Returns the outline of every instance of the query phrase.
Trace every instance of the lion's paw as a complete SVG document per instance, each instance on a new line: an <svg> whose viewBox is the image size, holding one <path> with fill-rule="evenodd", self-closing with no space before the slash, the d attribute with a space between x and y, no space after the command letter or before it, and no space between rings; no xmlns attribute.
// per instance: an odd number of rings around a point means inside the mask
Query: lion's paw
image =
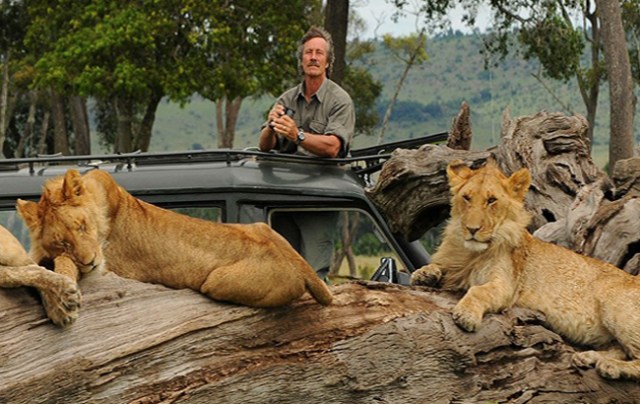
<svg viewBox="0 0 640 404"><path fill-rule="evenodd" d="M77 319L79 310L81 305L81 295L76 282L65 276L52 273L56 278L50 289L41 291L44 308L52 322L58 326L65 327L71 324Z"/></svg>
<svg viewBox="0 0 640 404"><path fill-rule="evenodd" d="M482 320L482 314L475 313L474 311L464 308L459 304L454 307L453 312L453 320L458 326L466 331L470 332L474 332L480 327Z"/></svg>
<svg viewBox="0 0 640 404"><path fill-rule="evenodd" d="M437 284L441 278L442 274L440 270L437 266L431 264L422 267L411 274L411 285L433 286Z"/></svg>
<svg viewBox="0 0 640 404"><path fill-rule="evenodd" d="M596 369L599 375L604 378L609 379L620 379L622 375L621 369L618 365L615 360L610 360L603 358L596 363Z"/></svg>
<svg viewBox="0 0 640 404"><path fill-rule="evenodd" d="M572 357L572 362L575 366L583 368L593 367L597 362L601 355L595 351L586 351L584 352L579 352L575 353Z"/></svg>

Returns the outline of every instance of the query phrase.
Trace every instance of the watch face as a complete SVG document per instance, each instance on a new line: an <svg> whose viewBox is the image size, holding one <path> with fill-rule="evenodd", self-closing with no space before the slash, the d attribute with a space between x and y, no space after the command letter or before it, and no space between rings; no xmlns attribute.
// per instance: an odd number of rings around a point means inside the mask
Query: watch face
<svg viewBox="0 0 640 404"><path fill-rule="evenodd" d="M305 135L303 131L301 129L298 133L297 138L297 142L298 144L305 140Z"/></svg>

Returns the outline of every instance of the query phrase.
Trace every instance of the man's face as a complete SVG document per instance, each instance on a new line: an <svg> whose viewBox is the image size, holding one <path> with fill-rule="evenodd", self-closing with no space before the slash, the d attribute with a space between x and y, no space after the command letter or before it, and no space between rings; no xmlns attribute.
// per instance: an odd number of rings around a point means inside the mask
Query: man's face
<svg viewBox="0 0 640 404"><path fill-rule="evenodd" d="M309 40L303 45L302 62L302 68L305 76L316 77L325 75L328 67L328 44L326 40L322 38L317 37Z"/></svg>

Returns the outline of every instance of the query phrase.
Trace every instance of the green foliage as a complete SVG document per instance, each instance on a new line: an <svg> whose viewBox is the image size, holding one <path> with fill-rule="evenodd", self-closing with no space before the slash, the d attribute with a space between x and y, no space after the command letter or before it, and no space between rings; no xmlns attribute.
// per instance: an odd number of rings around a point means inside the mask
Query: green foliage
<svg viewBox="0 0 640 404"><path fill-rule="evenodd" d="M518 34L519 41L523 44L525 49L524 56L527 60L537 58L544 67L545 75L554 79L566 81L570 80L580 68L580 60L584 50L584 37L582 32L575 29L563 19L556 15L550 15L548 18L538 21L534 25L522 27Z"/></svg>
<svg viewBox="0 0 640 404"><path fill-rule="evenodd" d="M623 23L627 34L627 40L629 47L630 62L631 64L633 77L636 84L640 84L640 0L623 0L621 2Z"/></svg>
<svg viewBox="0 0 640 404"><path fill-rule="evenodd" d="M394 37L388 34L383 35L383 44L391 53L397 59L406 64L420 64L429 59L425 48L426 36L422 33L414 33L409 35L401 37Z"/></svg>

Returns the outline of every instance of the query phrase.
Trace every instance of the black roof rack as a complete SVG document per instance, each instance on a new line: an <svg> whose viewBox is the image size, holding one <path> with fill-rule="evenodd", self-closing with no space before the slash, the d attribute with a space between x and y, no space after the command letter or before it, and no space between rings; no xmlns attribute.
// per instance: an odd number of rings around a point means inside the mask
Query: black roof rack
<svg viewBox="0 0 640 404"><path fill-rule="evenodd" d="M27 158L20 158L0 160L0 171L15 171L23 167L28 167L30 173L34 175L36 165L75 165L83 167L99 166L105 163L122 163L129 171L134 165L149 165L158 164L220 161L229 163L251 157L268 160L320 164L352 164L355 172L361 176L367 176L381 169L383 163L390 158L393 151L398 148L415 148L428 143L433 143L446 140L449 133L444 132L419 138L387 143L382 145L351 150L351 157L339 158L324 158L309 156L249 150L222 149L167 152L142 152L138 151L120 154L88 155L77 156L49 155ZM358 166L358 163L364 163L364 167Z"/></svg>

